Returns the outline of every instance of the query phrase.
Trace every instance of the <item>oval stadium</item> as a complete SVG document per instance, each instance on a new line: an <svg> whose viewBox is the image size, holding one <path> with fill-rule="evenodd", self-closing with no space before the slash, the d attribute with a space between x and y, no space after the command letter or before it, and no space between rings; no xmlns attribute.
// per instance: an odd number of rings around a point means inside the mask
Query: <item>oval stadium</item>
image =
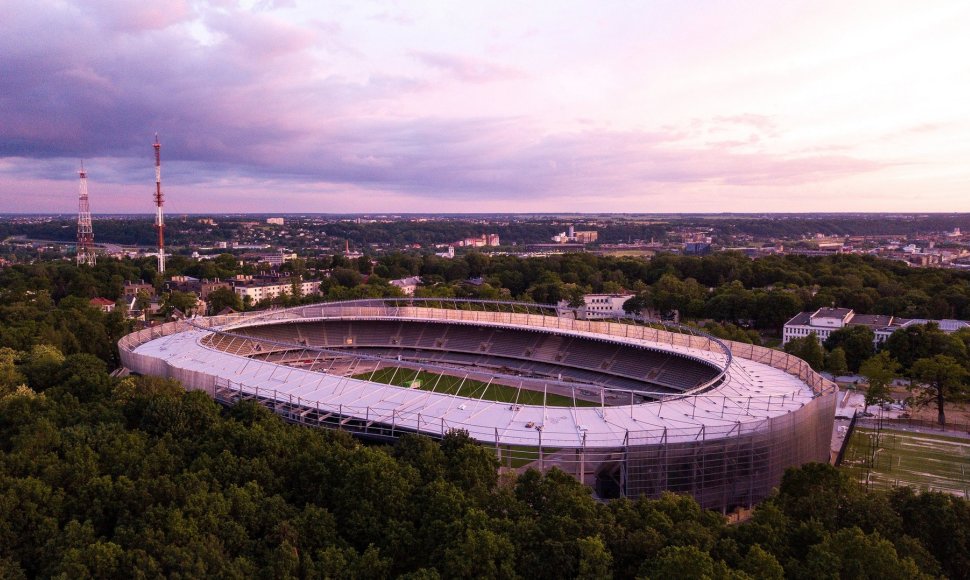
<svg viewBox="0 0 970 580"><path fill-rule="evenodd" d="M173 322L127 335L119 343L123 365L135 373L175 378L188 390L202 390L224 405L252 399L293 423L343 430L368 440L389 441L409 432L438 438L458 428L494 452L505 470L559 468L591 486L599 497L657 496L666 490L691 494L705 507L724 511L751 506L771 493L786 468L829 458L837 389L801 360L773 349L717 339L688 327L655 321L578 320L554 307L522 303L409 298L348 301Z"/></svg>

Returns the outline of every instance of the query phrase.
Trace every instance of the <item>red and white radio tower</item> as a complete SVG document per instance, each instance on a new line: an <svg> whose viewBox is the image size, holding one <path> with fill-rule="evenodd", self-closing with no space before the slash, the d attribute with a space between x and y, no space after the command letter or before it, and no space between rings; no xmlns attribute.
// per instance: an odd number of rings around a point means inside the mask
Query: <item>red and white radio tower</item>
<svg viewBox="0 0 970 580"><path fill-rule="evenodd" d="M163 205L164 201L161 187L160 164L160 144L158 140L158 134L156 133L154 142L156 189L154 197L157 212L154 226L157 230L158 234L158 269L159 273L164 273L165 269L164 238L164 228Z"/></svg>
<svg viewBox="0 0 970 580"><path fill-rule="evenodd" d="M77 235L77 264L80 265L84 264L95 265L96 261L96 255L94 249L94 238L89 203L87 184L87 175L82 163L79 172L80 179L78 224Z"/></svg>

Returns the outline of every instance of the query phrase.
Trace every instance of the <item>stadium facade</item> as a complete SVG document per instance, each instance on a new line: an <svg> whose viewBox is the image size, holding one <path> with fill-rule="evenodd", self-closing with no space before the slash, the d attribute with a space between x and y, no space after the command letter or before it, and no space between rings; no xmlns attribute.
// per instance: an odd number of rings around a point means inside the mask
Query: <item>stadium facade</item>
<svg viewBox="0 0 970 580"><path fill-rule="evenodd" d="M692 494L704 507L726 511L752 505L770 494L786 468L814 461L828 461L837 389L801 360L776 350L723 340L671 323L634 324L630 321L578 320L556 316L555 307L521 303L424 299L388 299L341 302L173 322L127 335L119 343L123 364L135 373L176 378L189 390L202 390L224 404L253 399L294 423L344 430L365 438L390 441L408 432L438 437L459 428L492 450L507 469L558 467L593 487L600 496L657 496L665 490Z"/></svg>

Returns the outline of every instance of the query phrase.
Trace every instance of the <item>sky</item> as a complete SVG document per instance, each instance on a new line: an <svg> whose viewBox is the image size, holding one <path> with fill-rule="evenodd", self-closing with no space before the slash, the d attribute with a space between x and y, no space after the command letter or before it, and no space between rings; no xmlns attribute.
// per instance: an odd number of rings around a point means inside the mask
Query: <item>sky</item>
<svg viewBox="0 0 970 580"><path fill-rule="evenodd" d="M155 179L152 143L157 131L162 147L162 177L167 213L304 212L697 212L970 211L970 1L632 1L272 1L0 0L0 212L76 212L79 165L84 161L93 213L151 213Z"/></svg>

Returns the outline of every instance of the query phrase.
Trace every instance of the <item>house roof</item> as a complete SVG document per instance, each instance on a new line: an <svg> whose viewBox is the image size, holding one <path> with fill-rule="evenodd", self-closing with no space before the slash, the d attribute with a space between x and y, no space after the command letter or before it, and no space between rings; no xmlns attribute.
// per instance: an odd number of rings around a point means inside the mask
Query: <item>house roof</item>
<svg viewBox="0 0 970 580"><path fill-rule="evenodd" d="M812 316L814 318L829 318L842 319L853 313L852 309L844 308L822 307L817 310Z"/></svg>

